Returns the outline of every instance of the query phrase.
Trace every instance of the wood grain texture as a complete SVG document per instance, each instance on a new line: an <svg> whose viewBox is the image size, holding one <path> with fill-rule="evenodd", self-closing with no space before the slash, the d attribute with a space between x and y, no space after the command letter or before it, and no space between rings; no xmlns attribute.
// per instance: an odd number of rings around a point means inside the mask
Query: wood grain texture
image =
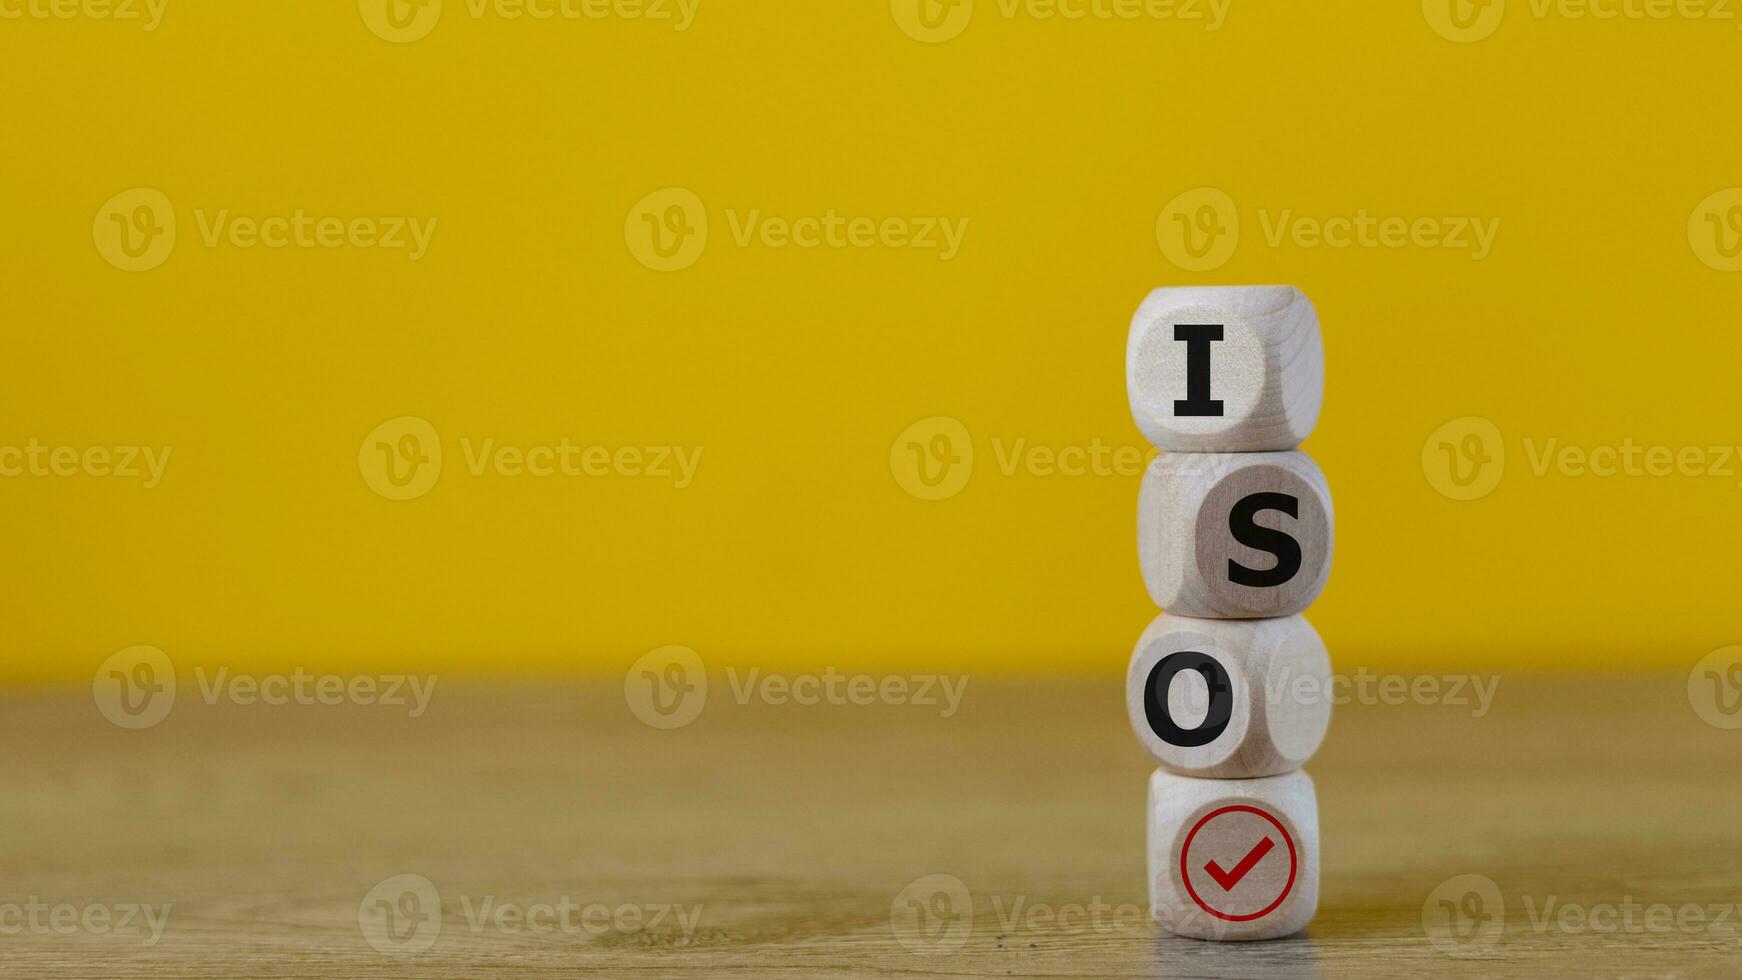
<svg viewBox="0 0 1742 980"><path fill-rule="evenodd" d="M1560 922L1561 911L1635 903L1729 908L1742 899L1742 733L1710 727L1689 708L1686 676L1502 678L1487 712L1467 685L1429 705L1390 705L1355 682L1311 768L1321 810L1322 870L1319 912L1303 935L1268 943L1209 943L1167 936L1146 920L1144 806L1151 761L1130 737L1118 676L1008 683L974 676L956 715L933 708L738 704L723 677L693 725L656 732L624 707L622 679L525 687L468 686L446 677L422 718L366 707L242 707L183 700L160 726L130 733L101 720L87 690L0 696L0 903L172 903L170 923L157 946L113 935L0 933L0 975L24 977L1303 977L1733 977L1742 958L1737 916L1696 929L1596 932ZM578 903L701 905L699 926L568 933L469 927L466 902L556 903L566 895ZM359 903L378 882L410 872L440 888L444 928L425 953L393 959L371 949L358 927ZM895 935L891 907L904 888L927 874L958 878L972 896L970 929L960 948L921 956ZM1436 888L1467 874L1493 880L1504 900L1499 940L1449 956L1428 940L1423 913L1438 914ZM1342 650L1342 675L1359 670Z"/></svg>
<svg viewBox="0 0 1742 980"><path fill-rule="evenodd" d="M1330 659L1321 638L1303 616L1255 620L1205 620L1164 614L1151 623L1136 645L1126 674L1127 710L1136 737L1162 768L1177 775L1224 779L1251 778L1278 774L1304 766L1322 742L1331 717ZM1179 654L1209 658L1215 664L1196 669L1172 658ZM1203 671L1221 671L1213 680L1224 689L1216 692ZM1157 722L1180 730L1170 736L1157 728ZM1222 700L1226 706L1217 713L1213 700ZM1164 709L1166 718L1151 718L1152 713Z"/></svg>
<svg viewBox="0 0 1742 980"><path fill-rule="evenodd" d="M1329 487L1321 470L1306 453L1291 451L1270 453L1166 453L1153 460L1141 483L1137 522L1139 562L1148 593L1167 612L1190 617L1225 619L1282 617L1302 612L1315 600L1328 580L1333 553L1334 517ZM1294 517L1265 502L1246 518L1245 527L1284 532L1298 547L1298 566L1290 577L1276 584L1252 585L1235 580L1231 561L1253 571L1266 572L1279 568L1280 554L1252 546L1235 533L1235 509L1260 494L1280 494L1293 501Z"/></svg>
<svg viewBox="0 0 1742 980"><path fill-rule="evenodd" d="M1154 289L1135 312L1128 335L1126 359L1127 391L1134 420L1151 444L1168 451L1201 452L1281 451L1296 448L1314 429L1322 407L1325 364L1318 317L1311 300L1293 286L1209 286ZM1206 399L1221 403L1214 414L1178 410L1178 401L1190 401L1188 344L1178 330L1207 325L1217 328L1218 339L1209 342Z"/></svg>

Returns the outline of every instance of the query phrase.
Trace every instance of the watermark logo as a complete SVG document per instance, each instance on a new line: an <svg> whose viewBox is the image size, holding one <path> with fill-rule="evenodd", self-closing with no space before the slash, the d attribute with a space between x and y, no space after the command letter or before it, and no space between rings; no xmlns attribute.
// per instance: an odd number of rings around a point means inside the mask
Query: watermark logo
<svg viewBox="0 0 1742 980"><path fill-rule="evenodd" d="M1688 698L1695 713L1708 724L1721 729L1742 729L1742 646L1728 646L1714 651L1700 660L1690 672L1687 684Z"/></svg>
<svg viewBox="0 0 1742 980"><path fill-rule="evenodd" d="M105 445L78 446L45 444L35 436L22 445L0 445L0 478L69 478L81 476L122 480L141 479L141 489L152 490L161 484L173 446Z"/></svg>
<svg viewBox="0 0 1742 980"><path fill-rule="evenodd" d="M167 927L172 907L172 903L154 904L129 902L79 905L64 902L51 904L32 894L26 902L0 902L0 936L28 935L41 937L86 935L140 939L144 947L158 946Z"/></svg>
<svg viewBox="0 0 1742 980"><path fill-rule="evenodd" d="M1735 0L1528 0L1525 4L1514 8L1539 23L1550 21L1612 23L1662 22L1672 20L1736 25L1740 30ZM1469 43L1484 40L1496 32L1507 15L1506 0L1423 0L1424 17L1436 32L1452 42Z"/></svg>
<svg viewBox="0 0 1742 980"><path fill-rule="evenodd" d="M914 422L897 436L890 448L890 467L896 483L910 495L920 500L935 501L951 498L960 493L973 474L974 452L971 436L961 420L946 416L934 416Z"/></svg>
<svg viewBox="0 0 1742 980"><path fill-rule="evenodd" d="M1449 420L1429 435L1422 448L1421 465L1428 482L1436 491L1453 500L1468 501L1485 497L1497 487L1505 471L1505 448L1499 429L1491 420L1476 415Z"/></svg>
<svg viewBox="0 0 1742 980"><path fill-rule="evenodd" d="M975 900L962 880L950 874L930 874L910 882L892 899L890 920L892 931L905 950L920 955L936 955L957 952L971 939L975 920L995 926L997 950L1005 950L1026 934L1049 937L1103 935L1153 936L1152 922L1169 920L1168 911L1129 902L1114 902L1099 894L1072 901L1037 900L1026 894L991 894L976 913ZM1214 929L1218 921L1202 915L1188 917Z"/></svg>
<svg viewBox="0 0 1742 980"><path fill-rule="evenodd" d="M660 942L684 946L695 939L704 909L701 904L583 902L565 894L552 901L523 902L502 900L492 894L477 896L462 893L450 908L457 907L467 931L476 937L490 933L604 937L611 933L637 937L642 945ZM366 894L358 906L358 925L368 945L386 956L409 957L429 951L443 929L443 898L429 878L415 874L398 874L379 883Z"/></svg>
<svg viewBox="0 0 1742 980"><path fill-rule="evenodd" d="M71 20L75 19L106 20L118 22L139 22L146 33L152 32L161 24L169 0L0 0L0 21L25 19L38 20Z"/></svg>
<svg viewBox="0 0 1742 980"><path fill-rule="evenodd" d="M462 13L474 22L492 19L511 22L530 21L539 23L593 21L612 19L669 25L674 32L685 32L692 26L699 10L700 0L464 0ZM420 40L434 29L442 15L442 0L359 0L359 11L364 21L377 36L390 42L403 43Z"/></svg>
<svg viewBox="0 0 1742 980"><path fill-rule="evenodd" d="M1414 674L1376 673L1361 665L1352 673L1313 674L1288 667L1273 670L1265 679L1261 693L1265 704L1273 708L1349 705L1400 707L1405 706L1469 708L1472 719L1485 718L1492 710L1502 678L1497 674ZM1218 698L1226 694L1215 689L1196 671L1186 670L1169 677L1165 693L1170 716L1179 719L1206 719L1213 712Z"/></svg>
<svg viewBox="0 0 1742 980"><path fill-rule="evenodd" d="M345 248L404 252L409 262L420 261L428 252L439 220L436 216L368 215L351 217L313 214L298 206L286 214L253 215L232 213L228 207L212 211L196 207L193 212L202 245L213 250L222 247L280 250L288 248L333 250Z"/></svg>
<svg viewBox="0 0 1742 980"><path fill-rule="evenodd" d="M651 727L664 730L683 728L697 719L704 709L708 695L708 679L703 661L695 650L679 645L669 645L649 651L637 659L626 672L624 682L625 700L634 716Z"/></svg>
<svg viewBox="0 0 1742 980"><path fill-rule="evenodd" d="M1201 27L1207 33L1218 31L1226 22L1233 0L994 0L993 13L1007 22L1023 19L1046 23L1115 22L1174 22ZM974 0L891 0L892 17L906 34L924 43L940 43L954 39L967 28L974 14Z"/></svg>
<svg viewBox="0 0 1742 980"><path fill-rule="evenodd" d="M390 956L405 956L423 953L435 945L442 928L442 906L440 893L429 878L415 874L399 874L383 880L368 891L359 904L357 919L360 931L368 944L379 953Z"/></svg>
<svg viewBox="0 0 1742 980"><path fill-rule="evenodd" d="M999 478L1110 478L1133 479L1140 477L1159 454L1155 447L1112 444L1098 437L1080 443L1048 444L1032 442L1025 436L992 435L987 441L991 452L977 454L973 435L960 420L946 416L934 416L914 422L896 436L889 449L890 470L898 486L915 499L930 501L949 499L959 494L973 477L977 461L991 461ZM1231 467L1229 454L1195 454L1192 471L1221 474Z"/></svg>
<svg viewBox="0 0 1742 980"><path fill-rule="evenodd" d="M1738 921L1742 919L1742 904L1728 903L1643 901L1630 894L1603 901L1566 900L1558 894L1538 895L1522 894L1517 904L1525 911L1521 921L1514 923L1537 935L1590 936L1629 936L1706 935L1734 943ZM1466 874L1444 881L1430 893L1422 908L1423 931L1435 949L1452 956L1493 956L1506 931L1506 902L1495 881L1481 874Z"/></svg>
<svg viewBox="0 0 1742 980"><path fill-rule="evenodd" d="M940 261L950 261L959 256L971 219L965 216L844 214L834 208L791 216L771 213L761 207L721 209L733 245L740 249L798 250L803 251L888 249L919 253L934 252ZM625 218L624 237L630 252L644 266L660 273L685 270L699 260L709 241L710 220L707 207L693 191L674 187L657 191L639 200Z"/></svg>
<svg viewBox="0 0 1742 980"><path fill-rule="evenodd" d="M1422 907L1421 918L1424 932L1434 948L1454 956L1485 952L1500 940L1504 927L1505 902L1498 885L1490 878L1477 874L1467 874L1448 879L1431 891Z"/></svg>
<svg viewBox="0 0 1742 980"><path fill-rule="evenodd" d="M939 718L953 718L960 709L970 679L965 675L903 674L872 675L843 673L830 666L822 671L793 674L763 673L761 668L753 667L742 673L735 667L728 667L727 678L735 703L746 706L754 699L771 706L868 706L877 704L938 709Z"/></svg>
<svg viewBox="0 0 1742 980"><path fill-rule="evenodd" d="M374 34L384 40L395 43L406 43L419 40L428 35L435 28L441 17L443 0L357 0L360 17Z"/></svg>
<svg viewBox="0 0 1742 980"><path fill-rule="evenodd" d="M1504 18L1506 0L1421 0L1424 17L1436 33L1448 40L1459 43L1472 43L1489 37L1498 29Z"/></svg>
<svg viewBox="0 0 1742 980"><path fill-rule="evenodd" d="M94 674L92 684L93 699L98 710L107 720L121 728L135 730L150 728L162 722L170 713L175 703L177 687L173 663L161 649L146 645L136 645L116 652L103 661Z"/></svg>
<svg viewBox="0 0 1742 980"><path fill-rule="evenodd" d="M1742 186L1717 191L1696 206L1690 215L1688 225L1688 238L1695 255L1708 266L1719 271L1730 272L1742 271Z"/></svg>
<svg viewBox="0 0 1742 980"><path fill-rule="evenodd" d="M194 672L201 699L209 706L224 700L239 706L335 706L346 704L373 707L406 708L408 718L417 719L427 711L438 681L437 675L369 674L348 675L312 673L299 666L289 673L256 674L238 673L232 675L228 666L210 672L203 666L196 666Z"/></svg>
<svg viewBox="0 0 1742 980"><path fill-rule="evenodd" d="M695 939L703 911L702 904L650 903L622 903L611 905L601 902L583 903L565 894L554 901L525 903L498 900L495 895L485 895L475 900L473 896L461 894L458 902L468 930L474 935L482 935L489 931L506 934L528 933L541 935L602 936L613 933L623 936L637 936L641 946L661 942L671 945L687 945Z"/></svg>
<svg viewBox="0 0 1742 980"><path fill-rule="evenodd" d="M967 28L973 17L974 0L891 0L892 16L899 27L912 38L925 43L940 43L954 39Z"/></svg>
<svg viewBox="0 0 1742 980"><path fill-rule="evenodd" d="M298 667L288 673L257 674L233 673L227 666L209 670L201 664L193 669L199 700L210 707L224 701L241 706L335 706L349 704L370 707L405 708L410 719L418 719L428 710L439 678L434 675L355 675L317 674ZM92 681L93 699L101 715L119 727L132 730L154 727L168 716L177 700L178 684L173 662L160 648L141 645L118 651L98 666Z"/></svg>
<svg viewBox="0 0 1742 980"><path fill-rule="evenodd" d="M151 270L163 264L173 250L176 239L176 211L167 196L155 188L138 187L115 194L99 208L93 222L93 240L99 254L112 265L124 271L139 272Z"/></svg>
<svg viewBox="0 0 1742 980"><path fill-rule="evenodd" d="M459 455L450 457L463 463L463 474L475 479L596 479L619 478L669 482L674 490L685 490L694 485L705 447L674 445L608 445L577 442L566 435L553 442L509 443L490 435L478 438L466 434L458 439ZM367 485L381 496L396 501L415 499L429 493L442 474L444 457L441 438L430 422L412 415L386 421L366 435L358 448L359 469Z"/></svg>
<svg viewBox="0 0 1742 980"><path fill-rule="evenodd" d="M968 941L972 933L974 917L973 899L964 882L953 875L933 874L918 878L907 884L892 901L890 915L892 932L903 947L912 952L927 955L947 954L961 949Z"/></svg>
<svg viewBox="0 0 1742 980"><path fill-rule="evenodd" d="M364 481L375 493L389 500L404 501L422 497L435 486L442 470L442 448L439 436L432 424L416 416L402 416L381 423L365 436L358 449L358 465Z"/></svg>
<svg viewBox="0 0 1742 980"><path fill-rule="evenodd" d="M1742 488L1737 462L1742 459L1742 445L1674 445L1641 443L1629 435L1617 442L1586 445L1565 444L1557 437L1525 436L1519 440L1530 477L1543 478L1552 473L1569 478L1728 478ZM1500 481L1506 469L1507 452L1499 428L1489 419L1473 416L1448 421L1429 436L1422 449L1422 468L1428 482L1441 494L1455 500L1473 500L1488 495Z"/></svg>
<svg viewBox="0 0 1742 980"><path fill-rule="evenodd" d="M955 718L964 701L969 679L967 675L848 673L829 666L820 671L785 673L730 666L724 671L731 699L739 707L755 702L775 708L867 707L879 704L907 708L936 709L939 718ZM710 682L704 661L692 648L668 645L648 652L631 664L624 677L624 696L631 713L648 726L666 730L688 726L701 714L710 694Z"/></svg>
<svg viewBox="0 0 1742 980"><path fill-rule="evenodd" d="M221 248L282 250L287 248L332 250L346 248L404 252L409 261L419 261L428 253L439 219L433 216L374 215L348 216L313 214L300 206L285 213L261 216L233 213L230 208L192 208L199 243L209 249ZM113 196L99 210L93 222L93 240L100 255L111 264L125 271L148 271L165 262L178 241L177 211L166 195L154 188L135 188Z"/></svg>
<svg viewBox="0 0 1742 980"><path fill-rule="evenodd" d="M625 220L624 235L631 254L644 266L657 272L674 272L689 268L701 258L708 241L708 217L706 208L699 196L687 188L667 187L646 195L631 208Z"/></svg>
<svg viewBox="0 0 1742 980"><path fill-rule="evenodd" d="M1413 249L1468 253L1473 262L1485 260L1492 252L1501 223L1500 218L1463 215L1386 215L1362 206L1351 213L1320 215L1300 213L1295 208L1256 208L1257 225L1268 248L1396 250ZM1178 194L1157 216L1156 231L1158 246L1171 263L1187 271L1211 271L1230 261L1241 241L1242 221L1239 208L1229 194L1218 188L1201 187Z"/></svg>
<svg viewBox="0 0 1742 980"><path fill-rule="evenodd" d="M1180 193L1163 208L1157 219L1156 236L1159 247L1170 262L1187 271L1210 271L1220 268L1230 260L1240 241L1240 220L1237 207L1229 194L1217 188L1201 187Z"/></svg>

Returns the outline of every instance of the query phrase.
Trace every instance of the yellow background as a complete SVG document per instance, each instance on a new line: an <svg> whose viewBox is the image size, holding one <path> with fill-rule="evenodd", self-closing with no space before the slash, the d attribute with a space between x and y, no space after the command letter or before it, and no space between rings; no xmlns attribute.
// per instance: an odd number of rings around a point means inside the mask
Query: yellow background
<svg viewBox="0 0 1742 980"><path fill-rule="evenodd" d="M163 485L88 477L0 478L4 678L82 680L113 650L149 642L178 660L264 669L620 670L648 648L683 643L714 664L1116 672L1151 615L1134 554L1135 477L1005 476L993 444L1141 446L1123 391L1123 345L1131 310L1153 285L1293 282L1319 306L1328 356L1328 402L1307 449L1329 475L1338 512L1336 570L1311 617L1341 668L1683 666L1737 639L1742 476L1587 477L1533 473L1524 444L1704 446L1738 443L1739 275L1701 260L1687 230L1699 202L1742 181L1742 129L1735 124L1736 21L1570 19L1514 0L1492 37L1457 44L1436 33L1418 4L1234 2L1220 30L1172 20L1042 19L981 0L959 37L921 44L882 1L812 4L704 1L687 32L642 20L480 20L451 0L427 38L392 44L371 33L356 5L171 0L157 30L89 17L0 19L0 74L6 86L0 444L173 446ZM656 480L470 477L458 439L555 443L703 447L693 487ZM426 257L384 250L205 247L193 212L436 217ZM970 222L959 256L914 249L738 247L726 214L944 216ZM1473 216L1501 222L1491 256L1450 249L1271 246L1260 220L1294 215ZM396 503L373 493L358 471L359 443L381 421L425 418L444 439L445 471L427 496ZM136 186L160 189L177 207L178 241L160 268L121 272L93 247L93 218L112 195ZM938 415L959 420L974 442L973 476L955 497L922 502L894 479L890 446L911 422ZM1238 204L1243 235L1226 266L1188 273L1157 246L1157 216L1176 194L1217 187ZM693 267L659 274L636 261L624 229L636 201L673 186L706 202L711 237ZM1505 439L1506 473L1490 496L1461 502L1438 493L1423 467L1423 446L1442 422L1488 418Z"/></svg>

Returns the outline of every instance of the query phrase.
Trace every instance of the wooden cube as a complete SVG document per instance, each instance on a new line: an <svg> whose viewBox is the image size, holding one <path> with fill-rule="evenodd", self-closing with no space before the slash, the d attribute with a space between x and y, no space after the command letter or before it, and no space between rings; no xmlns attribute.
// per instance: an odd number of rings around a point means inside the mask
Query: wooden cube
<svg viewBox="0 0 1742 980"><path fill-rule="evenodd" d="M1176 615L1220 619L1285 617L1302 611L1315 600L1328 579L1332 559L1333 515L1329 488L1318 466L1302 452L1238 454L1162 454L1150 465L1141 485L1138 521L1139 557L1146 586L1157 605Z"/></svg>
<svg viewBox="0 0 1742 980"><path fill-rule="evenodd" d="M1303 765L1319 747L1327 731L1331 711L1330 663L1326 647L1304 617L1231 621L1196 619L1164 614L1152 622L1138 642L1127 673L1127 707L1136 737L1168 773L1204 778L1243 779L1286 773Z"/></svg>
<svg viewBox="0 0 1742 980"><path fill-rule="evenodd" d="M1317 910L1319 876L1317 800L1311 779L1303 772L1246 780L1195 779L1157 770L1150 779L1147 841L1152 914L1160 926L1178 935L1204 939L1240 941L1290 936L1305 927Z"/></svg>
<svg viewBox="0 0 1742 980"><path fill-rule="evenodd" d="M1152 444L1165 450L1193 452L1281 451L1295 448L1310 434L1320 414L1324 383L1324 355L1316 310L1304 294L1292 286L1229 286L1155 289L1136 311L1129 334L1126 363L1128 394L1135 422Z"/></svg>

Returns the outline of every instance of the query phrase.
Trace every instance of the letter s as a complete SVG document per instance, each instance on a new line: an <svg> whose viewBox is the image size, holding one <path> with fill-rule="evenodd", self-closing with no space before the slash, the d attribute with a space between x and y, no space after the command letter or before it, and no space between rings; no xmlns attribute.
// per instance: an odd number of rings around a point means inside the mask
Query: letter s
<svg viewBox="0 0 1742 980"><path fill-rule="evenodd" d="M1232 583L1258 588L1276 587L1284 584L1294 577L1302 565L1302 554L1299 542L1285 531L1261 526L1254 520L1258 512L1273 509L1298 520L1299 502L1298 497L1278 492L1260 492L1245 496L1232 508L1229 518L1230 531L1235 540L1248 547L1275 555L1277 560L1273 568L1266 570L1255 570L1242 565L1233 559L1228 559L1228 577Z"/></svg>

